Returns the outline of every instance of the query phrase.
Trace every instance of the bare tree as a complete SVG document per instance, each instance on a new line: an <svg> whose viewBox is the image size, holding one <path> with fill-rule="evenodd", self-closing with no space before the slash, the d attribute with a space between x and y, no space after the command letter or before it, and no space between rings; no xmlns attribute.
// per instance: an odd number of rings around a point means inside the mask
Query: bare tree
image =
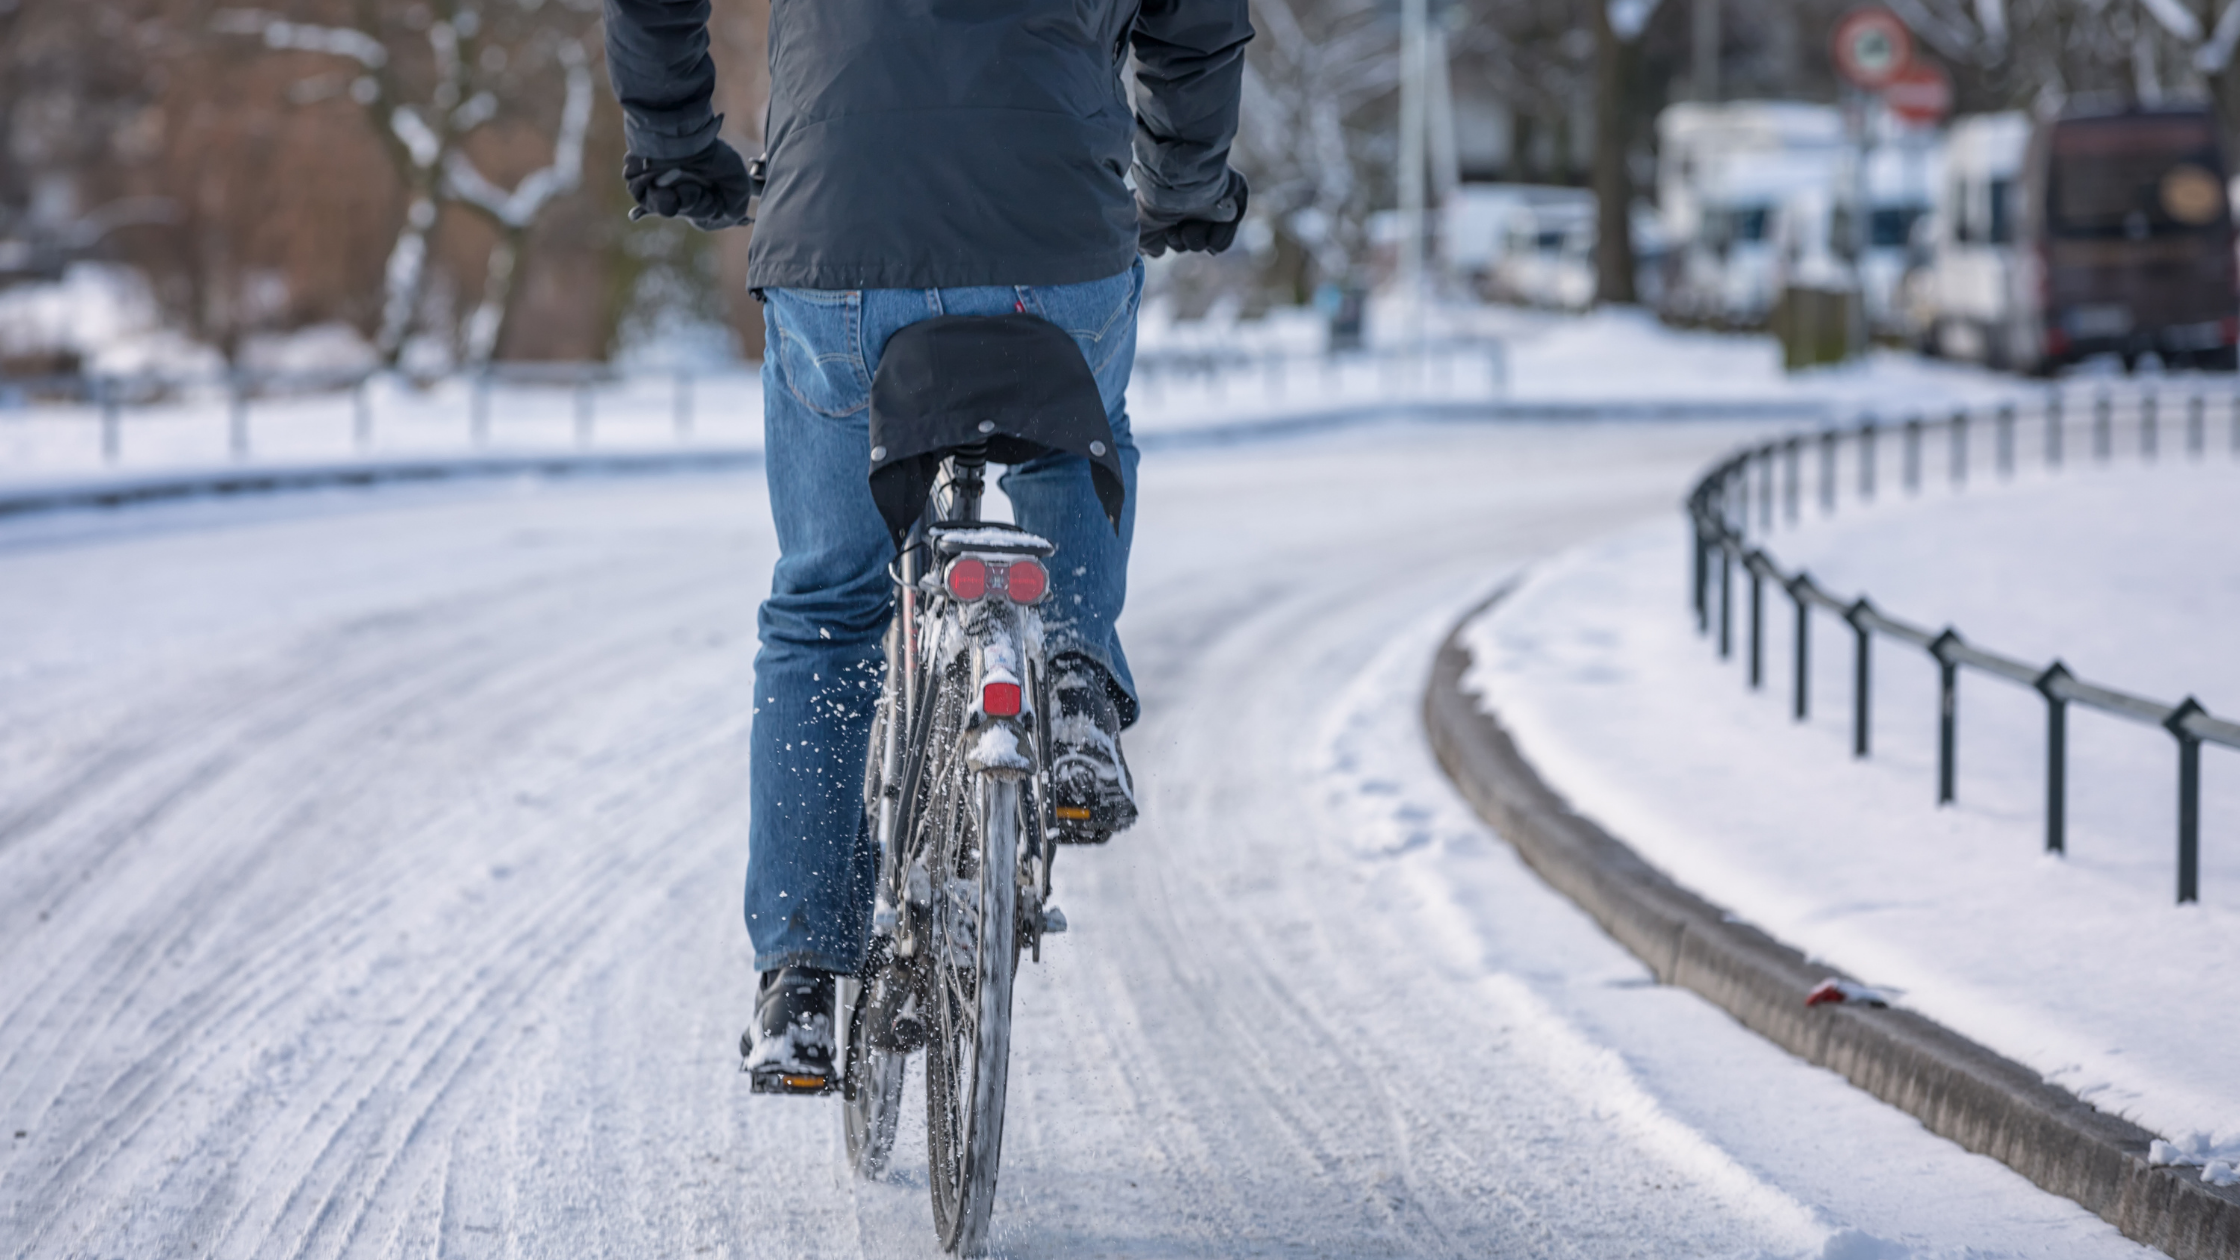
<svg viewBox="0 0 2240 1260"><path fill-rule="evenodd" d="M2240 73L2235 73L2235 52L2240 49L2240 0L2137 0L2142 11L2179 46L2183 56L2180 71L2197 77L2214 105L2228 135L2240 128ZM2142 50L2151 50L2152 44L2143 37L2136 42ZM2144 66L2139 77L2146 79Z"/></svg>
<svg viewBox="0 0 2240 1260"><path fill-rule="evenodd" d="M1658 0L1594 0L1590 8L1596 46L1596 95L1593 182L1597 200L1596 303L1636 303L1636 255L1631 236L1631 207L1634 196L1631 160L1638 123L1638 67L1641 40L1659 6Z"/></svg>
<svg viewBox="0 0 2240 1260"><path fill-rule="evenodd" d="M486 264L483 297L466 324L461 353L468 362L486 362L494 352L511 314L524 239L549 205L581 183L584 143L594 103L589 44L595 14L585 0L554 6L501 6L493 10L456 0L401 6L356 0L350 21L331 24L299 22L263 10L225 9L212 20L216 31L259 38L270 50L318 53L356 65L347 94L365 111L408 194L406 209L387 263L376 349L386 363L396 363L418 318L427 280L430 239L442 207L457 205L487 220L498 232ZM507 124L524 125L531 116L521 103L530 88L556 68L563 83L557 119L549 122L550 160L506 189L486 172L477 142Z"/></svg>
<svg viewBox="0 0 2240 1260"><path fill-rule="evenodd" d="M1320 280L1345 282L1357 271L1366 242L1366 221L1378 198L1380 156L1389 165L1390 142L1370 108L1393 94L1399 79L1397 31L1373 0L1255 0L1254 15L1258 37L1249 48L1237 158L1253 175L1255 211L1266 215L1282 244L1295 245Z"/></svg>

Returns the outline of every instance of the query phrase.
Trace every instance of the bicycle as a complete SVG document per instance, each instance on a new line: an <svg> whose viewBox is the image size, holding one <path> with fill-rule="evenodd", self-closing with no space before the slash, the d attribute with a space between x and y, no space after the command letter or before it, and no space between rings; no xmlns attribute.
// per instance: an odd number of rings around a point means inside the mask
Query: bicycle
<svg viewBox="0 0 2240 1260"><path fill-rule="evenodd" d="M886 636L887 671L873 721L865 778L863 824L877 841L880 863L868 961L840 990L839 1056L848 1160L859 1177L883 1173L895 1139L908 1054L925 1049L929 1170L936 1231L944 1250L971 1254L985 1243L1000 1156L1008 1067L1012 989L1021 952L1039 962L1043 938L1065 932L1066 918L1049 899L1056 845L1090 841L1088 810L1060 809L1048 798L1049 700L1040 608L1050 594L1051 542L1016 526L982 520L986 467L1056 450L1088 456L1107 515L1118 518L1120 479L1108 422L1086 364L1069 336L1035 316L943 317L909 326L888 342L873 382L873 490L900 550L891 568L897 607Z"/></svg>

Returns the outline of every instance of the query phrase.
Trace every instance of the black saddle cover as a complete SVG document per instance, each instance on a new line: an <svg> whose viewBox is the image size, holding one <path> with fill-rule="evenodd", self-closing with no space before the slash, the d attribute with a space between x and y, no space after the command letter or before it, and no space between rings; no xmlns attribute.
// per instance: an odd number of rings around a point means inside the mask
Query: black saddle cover
<svg viewBox="0 0 2240 1260"><path fill-rule="evenodd" d="M908 325L886 342L873 382L869 424L872 457L868 479L873 498L898 548L923 512L942 459L949 451L984 441L991 462L1016 465L1055 451L1088 459L1098 500L1116 530L1124 501L1124 482L1109 423L1093 374L1073 339L1054 324L1035 315L1019 313L993 316L941 316Z"/></svg>

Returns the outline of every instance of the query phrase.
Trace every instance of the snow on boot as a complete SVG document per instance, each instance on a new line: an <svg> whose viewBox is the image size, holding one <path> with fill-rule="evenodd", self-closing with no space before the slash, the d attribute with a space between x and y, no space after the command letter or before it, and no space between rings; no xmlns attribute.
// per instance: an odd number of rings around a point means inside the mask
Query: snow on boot
<svg viewBox="0 0 2240 1260"><path fill-rule="evenodd" d="M785 967L761 974L754 1025L742 1037L743 1070L750 1074L752 1088L755 1093L818 1094L836 1089L834 1015L836 1007L836 977L831 973L803 967Z"/></svg>
<svg viewBox="0 0 2240 1260"><path fill-rule="evenodd" d="M1050 776L1050 788L1058 824L1057 837L1063 843L1100 843L1137 821L1132 780L1119 746L1119 716L1102 666L1071 653L1053 662Z"/></svg>

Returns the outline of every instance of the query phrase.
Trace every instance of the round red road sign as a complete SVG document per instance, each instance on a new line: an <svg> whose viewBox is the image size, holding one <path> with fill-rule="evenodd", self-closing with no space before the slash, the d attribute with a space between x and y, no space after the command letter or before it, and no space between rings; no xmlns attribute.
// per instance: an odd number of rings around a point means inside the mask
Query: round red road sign
<svg viewBox="0 0 2240 1260"><path fill-rule="evenodd" d="M1918 126L1934 124L1951 112L1954 97L1952 81L1942 67L1929 62L1915 62L1882 89L1882 99L1891 112L1904 122Z"/></svg>
<svg viewBox="0 0 2240 1260"><path fill-rule="evenodd" d="M1876 7L1862 7L1847 13L1837 26L1833 43L1834 60L1839 73L1854 86L1874 92L1887 86L1903 75L1911 60L1912 42L1909 30L1899 18L1887 10Z"/></svg>

